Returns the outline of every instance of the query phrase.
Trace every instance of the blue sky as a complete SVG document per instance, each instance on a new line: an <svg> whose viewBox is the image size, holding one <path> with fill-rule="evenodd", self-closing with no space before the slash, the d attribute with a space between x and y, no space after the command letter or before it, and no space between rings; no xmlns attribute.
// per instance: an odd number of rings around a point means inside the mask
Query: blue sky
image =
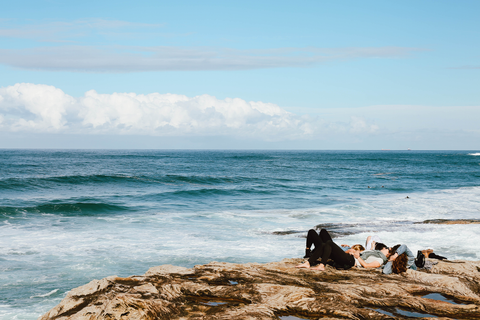
<svg viewBox="0 0 480 320"><path fill-rule="evenodd" d="M480 40L480 1L424 1L306 1L299 3L287 1L136 1L37 1L10 2L2 5L0 22L0 148L25 147L60 148L182 148L369 149L480 149Z"/></svg>

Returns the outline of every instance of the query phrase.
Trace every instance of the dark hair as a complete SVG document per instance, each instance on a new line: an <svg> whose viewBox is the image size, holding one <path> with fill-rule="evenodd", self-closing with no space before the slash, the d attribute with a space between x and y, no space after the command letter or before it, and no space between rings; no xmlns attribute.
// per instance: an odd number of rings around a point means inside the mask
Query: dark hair
<svg viewBox="0 0 480 320"><path fill-rule="evenodd" d="M375 248L375 250L381 250L385 248L387 248L387 246L385 244L381 243L376 243Z"/></svg>
<svg viewBox="0 0 480 320"><path fill-rule="evenodd" d="M407 268L408 257L406 253L404 253L400 255L392 262L392 269L393 273L399 274L403 272L406 272Z"/></svg>
<svg viewBox="0 0 480 320"><path fill-rule="evenodd" d="M390 249L388 255L387 253L387 258L388 258L396 253L396 251L400 246L400 244L397 244L397 245L393 247Z"/></svg>

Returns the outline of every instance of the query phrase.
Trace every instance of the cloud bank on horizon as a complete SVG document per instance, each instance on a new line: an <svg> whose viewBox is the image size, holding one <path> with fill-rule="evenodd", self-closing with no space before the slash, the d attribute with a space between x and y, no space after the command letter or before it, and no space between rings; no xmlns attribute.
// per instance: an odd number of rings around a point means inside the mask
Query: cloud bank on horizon
<svg viewBox="0 0 480 320"><path fill-rule="evenodd" d="M271 103L248 101L238 98L218 99L208 94L192 97L183 95L154 93L148 94L122 93L100 94L93 90L88 91L81 97L72 97L54 86L26 83L18 83L11 86L0 88L0 131L18 133L18 132L80 135L105 135L175 137L230 137L263 141L312 141L341 136L353 140L368 136L380 136L409 132L414 135L425 134L426 129L439 133L449 134L453 132L480 137L480 130L476 125L476 119L480 118L480 109L476 107L462 107L440 108L420 106L375 106L363 108L340 109L336 108L324 109L320 115L297 115Z"/></svg>
<svg viewBox="0 0 480 320"><path fill-rule="evenodd" d="M352 117L348 123L342 124L329 123L316 117L295 115L271 103L248 101L238 98L227 98L222 100L207 94L194 97L188 97L184 95L155 93L147 94L124 93L100 94L93 90L88 91L82 97L76 98L64 93L61 89L51 86L26 83L20 83L0 89L0 130L12 132L62 133L77 134L105 134L171 136L187 136L191 135L214 136L237 136L265 140L297 140L312 139L327 131L362 133L373 133L379 128L374 124L369 124L359 117Z"/></svg>

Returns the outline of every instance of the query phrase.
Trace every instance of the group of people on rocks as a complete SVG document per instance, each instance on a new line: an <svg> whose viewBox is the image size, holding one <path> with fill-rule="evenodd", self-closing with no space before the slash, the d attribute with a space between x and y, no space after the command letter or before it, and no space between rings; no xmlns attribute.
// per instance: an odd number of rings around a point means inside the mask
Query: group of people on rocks
<svg viewBox="0 0 480 320"><path fill-rule="evenodd" d="M416 258L408 247L404 244L395 246L390 248L383 244L377 236L369 236L366 241L366 248L359 244L353 246L341 245L335 244L327 230L321 229L319 233L312 229L307 234L305 259L308 259L303 263L295 267L300 268L309 268L315 270L324 270L327 263L338 269L349 269L355 266L359 268L378 268L382 267L383 274L400 273L405 272L408 268L416 270L419 267L423 267L425 255L432 254L433 250L429 250L425 253L419 252ZM312 245L315 245L312 251ZM437 257L445 258L440 256Z"/></svg>

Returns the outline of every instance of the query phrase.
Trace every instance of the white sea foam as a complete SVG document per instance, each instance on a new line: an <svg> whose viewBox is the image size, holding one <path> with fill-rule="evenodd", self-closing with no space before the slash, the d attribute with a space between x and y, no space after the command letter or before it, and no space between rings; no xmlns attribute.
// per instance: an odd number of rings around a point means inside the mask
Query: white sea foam
<svg viewBox="0 0 480 320"><path fill-rule="evenodd" d="M41 298L50 296L56 293L60 289L55 289L47 293L38 295L34 295L30 297L30 299L37 298Z"/></svg>
<svg viewBox="0 0 480 320"><path fill-rule="evenodd" d="M10 305L2 304L0 304L0 313L1 317L0 318L3 320L25 320L36 319L38 318L44 313L43 310L32 310L32 308L19 309L14 307Z"/></svg>
<svg viewBox="0 0 480 320"><path fill-rule="evenodd" d="M447 219L478 218L480 211L480 187L465 188L418 193L400 194L369 196L331 206L291 210L237 210L200 212L160 212L156 214L135 214L117 215L102 218L87 216L60 217L53 215L33 217L25 221L0 225L0 254L6 259L5 264L22 265L22 268L9 268L4 275L8 280L1 290L22 286L26 297L34 298L36 310L46 311L58 303L58 299L72 288L100 278L115 274L122 276L142 274L154 265L171 264L189 267L215 260L240 263L277 261L288 257L302 257L306 239L302 238L307 230L319 224L348 224L353 233L334 240L339 243L363 243L369 234L378 234L387 245L405 243L415 252L420 249L432 248L439 254L452 259L480 260L477 244L480 242L480 224L454 225L413 224L428 219ZM44 294L38 294L39 286L59 288ZM303 232L280 235L272 232L290 230ZM15 255L11 252L33 252L34 254ZM68 279L61 278L68 274Z"/></svg>
<svg viewBox="0 0 480 320"><path fill-rule="evenodd" d="M480 153L471 153L469 154L468 155L476 156L480 156Z"/></svg>

